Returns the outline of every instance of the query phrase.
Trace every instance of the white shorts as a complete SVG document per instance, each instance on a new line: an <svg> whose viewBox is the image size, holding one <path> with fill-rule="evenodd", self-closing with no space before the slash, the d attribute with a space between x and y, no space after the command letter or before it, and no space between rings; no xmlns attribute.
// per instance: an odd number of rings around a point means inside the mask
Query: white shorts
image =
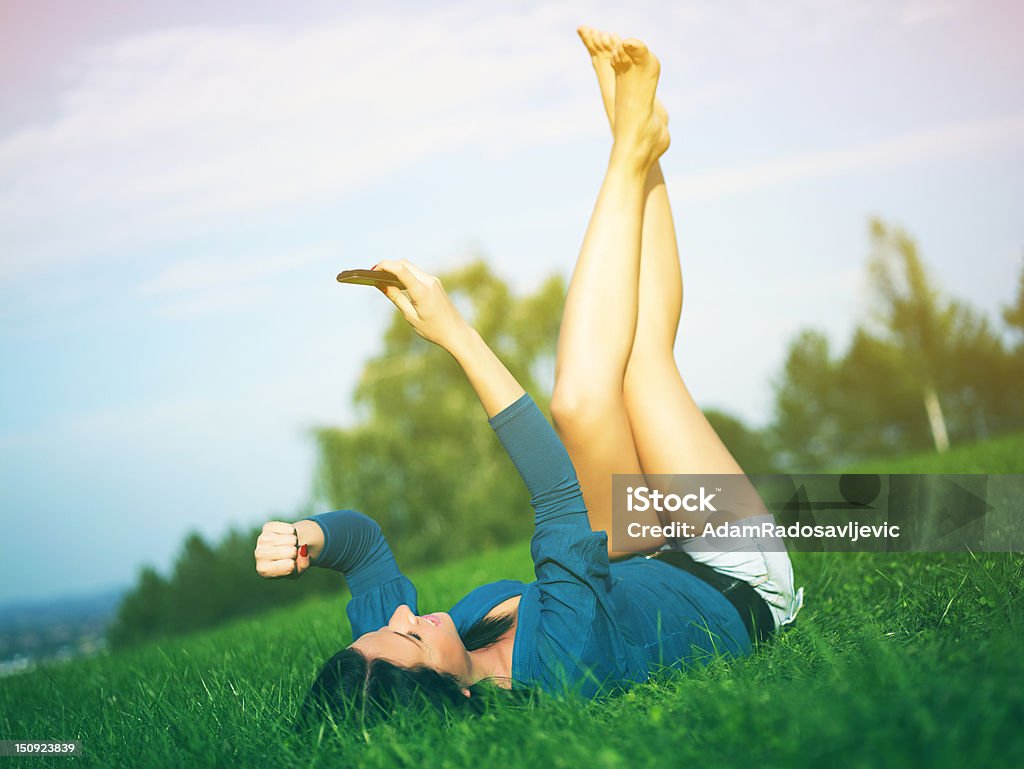
<svg viewBox="0 0 1024 769"><path fill-rule="evenodd" d="M744 581L751 585L769 606L778 628L793 622L803 605L803 587L794 590L794 576L791 562L782 540L758 538L737 542L733 550L708 549L712 540L705 541L702 536L688 539L673 539L663 546L662 550L682 550L698 562L706 565L726 576ZM775 520L770 514L744 519L744 523L756 523Z"/></svg>

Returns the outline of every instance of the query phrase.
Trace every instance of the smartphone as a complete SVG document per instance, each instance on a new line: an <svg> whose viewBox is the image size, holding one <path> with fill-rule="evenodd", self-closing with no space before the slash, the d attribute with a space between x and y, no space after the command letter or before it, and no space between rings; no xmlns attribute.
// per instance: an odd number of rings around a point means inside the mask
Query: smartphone
<svg viewBox="0 0 1024 769"><path fill-rule="evenodd" d="M337 275L337 282L344 283L362 285L374 285L395 286L402 290L406 288L399 278L392 273L382 270L352 269L343 271Z"/></svg>

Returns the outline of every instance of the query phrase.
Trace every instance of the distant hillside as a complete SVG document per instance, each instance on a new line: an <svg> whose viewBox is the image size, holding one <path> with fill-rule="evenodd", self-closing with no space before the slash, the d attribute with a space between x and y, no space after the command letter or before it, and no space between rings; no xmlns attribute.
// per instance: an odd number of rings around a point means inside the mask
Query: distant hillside
<svg viewBox="0 0 1024 769"><path fill-rule="evenodd" d="M0 675L25 668L36 661L50 659L64 659L97 651L105 646L104 638L107 626L114 617L118 605L127 588L121 587L103 590L88 595L66 596L50 599L12 603L0 607Z"/></svg>

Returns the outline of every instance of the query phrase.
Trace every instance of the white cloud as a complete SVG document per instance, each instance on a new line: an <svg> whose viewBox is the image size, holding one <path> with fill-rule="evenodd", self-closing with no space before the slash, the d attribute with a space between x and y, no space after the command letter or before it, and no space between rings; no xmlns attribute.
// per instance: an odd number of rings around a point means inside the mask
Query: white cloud
<svg viewBox="0 0 1024 769"><path fill-rule="evenodd" d="M999 148L1024 146L1024 114L1004 117L971 121L915 131L904 135L867 144L830 151L806 153L736 168L693 175L672 181L674 198L696 200L801 180L818 178L845 172L868 171L911 163L946 155L964 155Z"/></svg>
<svg viewBox="0 0 1024 769"><path fill-rule="evenodd" d="M215 226L237 215L271 211L355 191L386 172L447 149L475 147L498 135L505 147L570 136L590 113L592 93L546 105L536 98L541 91L561 95L567 78L579 75L579 50L566 43L566 14L540 10L525 13L476 15L453 7L427 16L371 17L306 28L185 28L156 32L92 51L82 62L79 77L61 98L59 117L50 123L26 127L0 141L0 239L17 246L0 263L0 277L109 250Z"/></svg>
<svg viewBox="0 0 1024 769"><path fill-rule="evenodd" d="M155 312L165 318L180 318L226 311L260 304L269 305L274 297L274 292L269 285L249 284L199 292L179 298L158 307Z"/></svg>
<svg viewBox="0 0 1024 769"><path fill-rule="evenodd" d="M304 267L326 261L331 253L330 246L317 246L280 252L248 254L185 259L170 263L160 272L142 282L137 289L139 296L151 305L154 313L165 318L179 318L230 310L263 303L270 306L275 298L280 299L279 282L288 275Z"/></svg>
<svg viewBox="0 0 1024 769"><path fill-rule="evenodd" d="M139 289L142 296L148 296L222 287L282 273L316 261L323 255L323 249L307 249L282 253L248 255L229 259L222 257L182 260L171 264L161 272L142 284Z"/></svg>
<svg viewBox="0 0 1024 769"><path fill-rule="evenodd" d="M957 13L957 4L951 0L910 0L903 7L900 13L900 19L902 23L911 26L925 23Z"/></svg>
<svg viewBox="0 0 1024 769"><path fill-rule="evenodd" d="M51 120L23 127L0 140L0 281L60 264L117 258L117 252L209 231L248 216L278 214L331 197L350 195L397 169L447 150L508 153L524 146L589 136L604 129L595 119L593 91L573 29L582 22L647 36L672 58L674 71L701 73L672 110L675 119L723 100L734 87L728 73L703 69L720 67L723 45L739 63L778 49L815 45L879 19L897 20L900 6L797 0L769 6L751 1L730 8L689 4L577 2L554 5L508 8L462 3L351 16L328 22L298 20L292 24L183 27L141 34L78 55Z"/></svg>
<svg viewBox="0 0 1024 769"><path fill-rule="evenodd" d="M253 440L272 445L261 433L288 434L301 440L306 427L325 422L347 422L352 414L339 394L354 377L349 360L324 358L323 350L338 346L335 334L312 335L297 341L287 349L273 348L279 359L260 362L253 377L228 377L225 381L186 391L161 399L115 403L62 415L38 427L13 429L0 432L0 451L43 451L58 444L88 453L102 451L139 457L171 452L183 457L193 456L198 467L225 445L240 445ZM367 352L361 343L354 346L360 356Z"/></svg>

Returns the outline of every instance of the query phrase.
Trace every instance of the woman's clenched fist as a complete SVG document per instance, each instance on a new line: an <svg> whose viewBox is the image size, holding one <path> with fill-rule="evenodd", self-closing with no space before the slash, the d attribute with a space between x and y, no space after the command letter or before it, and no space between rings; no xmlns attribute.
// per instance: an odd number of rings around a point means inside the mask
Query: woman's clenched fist
<svg viewBox="0 0 1024 769"><path fill-rule="evenodd" d="M262 577L270 579L286 577L297 578L310 566L310 558L307 545L299 543L299 532L294 524L276 521L264 523L262 531L258 538L254 552L257 573Z"/></svg>

